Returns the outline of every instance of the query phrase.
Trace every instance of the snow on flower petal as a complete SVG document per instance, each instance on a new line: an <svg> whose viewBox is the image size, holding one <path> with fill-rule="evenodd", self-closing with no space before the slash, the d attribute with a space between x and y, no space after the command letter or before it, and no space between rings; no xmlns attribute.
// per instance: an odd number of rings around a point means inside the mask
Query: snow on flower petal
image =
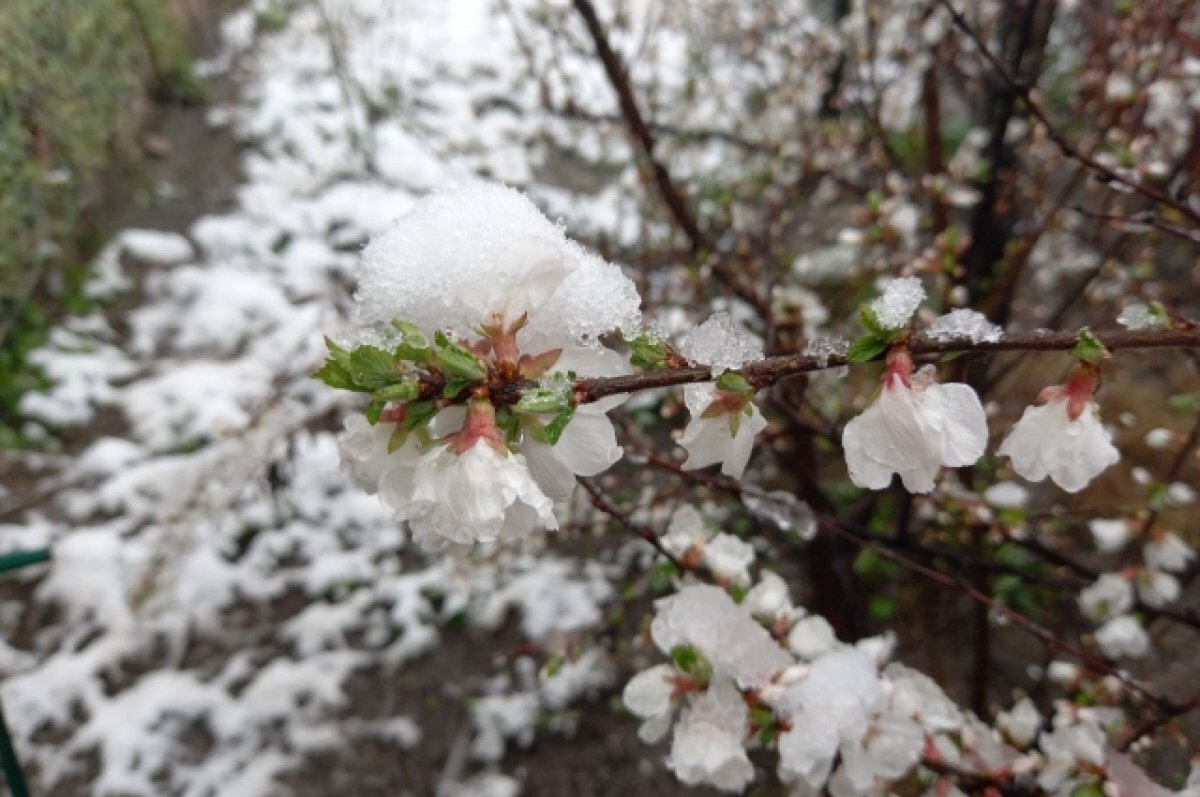
<svg viewBox="0 0 1200 797"><path fill-rule="evenodd" d="M651 626L651 634L659 648L666 653L680 645L692 645L712 663L714 668L731 676L744 688L761 688L770 683L772 677L793 663L792 659L751 616L746 609L734 602L724 590L710 585L689 585L657 604L657 615Z"/></svg>
<svg viewBox="0 0 1200 797"><path fill-rule="evenodd" d="M676 727L668 765L682 782L689 785L708 784L724 791L740 791L753 779L754 769L747 756L743 742L748 730L746 703L734 686L725 680L717 680L705 693L694 699L689 707L684 710Z"/></svg>
<svg viewBox="0 0 1200 797"><path fill-rule="evenodd" d="M566 340L584 341L617 328L633 327L639 319L637 290L616 266L609 265L567 238L561 227L549 221L527 197L502 185L476 182L427 195L385 232L375 237L364 251L356 299L359 319L366 323L387 323L400 318L429 332L440 329L466 336L497 312L509 323L528 313L530 322L518 337L529 349L550 349Z"/></svg>
<svg viewBox="0 0 1200 797"><path fill-rule="evenodd" d="M764 357L761 340L737 326L728 312L718 312L687 334L680 342L679 352L692 362L711 366L715 377L727 370L738 368L746 363Z"/></svg>

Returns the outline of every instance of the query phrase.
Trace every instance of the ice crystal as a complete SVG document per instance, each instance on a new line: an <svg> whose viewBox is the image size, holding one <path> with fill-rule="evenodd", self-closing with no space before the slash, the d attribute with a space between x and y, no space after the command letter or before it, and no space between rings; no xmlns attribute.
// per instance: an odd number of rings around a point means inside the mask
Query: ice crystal
<svg viewBox="0 0 1200 797"><path fill-rule="evenodd" d="M892 280L886 286L882 295L873 301L870 306L875 313L881 326L888 329L903 328L927 296L919 277L906 277Z"/></svg>
<svg viewBox="0 0 1200 797"><path fill-rule="evenodd" d="M1165 326L1163 316L1144 304L1140 303L1135 303L1124 307L1117 317L1117 322L1129 330L1147 330L1160 329Z"/></svg>
<svg viewBox="0 0 1200 797"><path fill-rule="evenodd" d="M819 365L823 369L827 368L830 357L838 357L846 355L851 347L849 341L839 336L821 336L808 341L803 352L804 355L816 359ZM843 366L834 370L834 374L840 378L845 376L848 371L847 367Z"/></svg>
<svg viewBox="0 0 1200 797"><path fill-rule="evenodd" d="M746 493L743 497L743 503L755 517L772 523L782 531L795 533L803 539L812 539L816 533L816 519L810 507L791 493L779 490L757 494Z"/></svg>
<svg viewBox="0 0 1200 797"><path fill-rule="evenodd" d="M474 183L429 195L384 233L375 237L363 253L357 297L359 319L366 324L406 320L428 331L444 328L465 336L495 313L504 314L510 322L527 312L530 321L517 338L524 350L542 350L592 338L617 328L632 329L639 321L639 299L634 284L615 267L566 238L562 228L548 220L528 198L514 190L497 184Z"/></svg>
<svg viewBox="0 0 1200 797"><path fill-rule="evenodd" d="M711 366L715 376L727 370L737 368L749 361L762 358L763 352L761 340L738 327L728 312L717 312L683 338L679 348L680 352L691 361Z"/></svg>
<svg viewBox="0 0 1200 797"><path fill-rule="evenodd" d="M990 322L985 315L975 310L960 308L935 319L926 330L926 336L938 341L967 340L973 343L998 342L1003 334L1003 328Z"/></svg>

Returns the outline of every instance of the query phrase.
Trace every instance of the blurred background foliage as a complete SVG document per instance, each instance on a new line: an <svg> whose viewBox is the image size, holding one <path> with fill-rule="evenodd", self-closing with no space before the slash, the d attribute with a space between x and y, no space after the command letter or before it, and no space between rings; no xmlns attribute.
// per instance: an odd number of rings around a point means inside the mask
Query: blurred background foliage
<svg viewBox="0 0 1200 797"><path fill-rule="evenodd" d="M129 143L151 100L162 102L195 102L203 97L203 85L192 72L188 50L174 6L163 0L5 0L0 5L0 183L0 446L21 445L19 399L27 391L42 386L45 379L28 360L29 353L44 340L48 330L46 307L80 309L81 264L92 254L82 245L79 220L99 195L105 169L114 159L133 150Z"/></svg>

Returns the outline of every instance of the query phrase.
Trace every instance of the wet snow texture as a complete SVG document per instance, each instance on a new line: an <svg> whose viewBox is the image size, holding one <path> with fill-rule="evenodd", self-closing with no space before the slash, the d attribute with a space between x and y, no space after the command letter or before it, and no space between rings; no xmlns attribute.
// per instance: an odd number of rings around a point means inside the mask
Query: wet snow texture
<svg viewBox="0 0 1200 797"><path fill-rule="evenodd" d="M395 788L428 782L451 794L515 794L521 782L489 768L501 749L528 743L540 718L562 712L579 696L612 687L613 673L607 653L577 643L553 674L528 668L513 682L478 684L492 665L470 650L475 679L435 680L424 697L442 700L455 687L446 717L463 716L473 689L485 696L461 730L468 743L444 774L407 771L403 762L427 741L421 702L410 700L378 718L347 719L348 691L363 671L393 691L425 655L457 633L488 633L513 623L509 643L540 639L548 654L599 622L621 568L533 551L483 552L473 560L417 557L385 510L341 473L329 418L346 414L353 402L307 378L324 353L320 335L353 334L349 293L363 245L373 237L363 319L407 318L431 325L460 320L459 287L439 280L436 263L458 258L538 265L537 257L590 258L522 199L474 219L429 206L456 234L388 239L386 230L429 190L486 175L527 187L542 156L531 143L537 130L624 158L627 145L576 131L541 114L510 24L484 0L408 3L400 14L364 0L293 4L282 30L254 30L270 3L263 0L231 15L223 25L224 50L201 67L209 75L231 70L243 87L236 105L208 109L211 121L229 120L246 149L231 209L194 220L183 234L150 229L121 231L99 255L89 292L134 306L116 324L98 315L70 321L36 357L58 386L26 399L24 410L93 441L39 485L54 501L0 531L0 551L55 545L54 564L21 574L0 597L0 689L17 744L40 794L276 795L291 769L336 750L338 761L367 744L402 762ZM578 340L636 321L637 295L615 265L591 280L569 276L556 304L522 332L527 346L562 322ZM569 225L629 242L643 235L629 190L580 195L542 184L533 198ZM359 91L345 92L329 48L330 25L345 48L344 63ZM585 96L608 97L602 74L576 62ZM543 248L517 252L510 237L513 224L534 231ZM500 290L505 276L468 271L476 290ZM100 438L86 429L99 418L111 436Z"/></svg>

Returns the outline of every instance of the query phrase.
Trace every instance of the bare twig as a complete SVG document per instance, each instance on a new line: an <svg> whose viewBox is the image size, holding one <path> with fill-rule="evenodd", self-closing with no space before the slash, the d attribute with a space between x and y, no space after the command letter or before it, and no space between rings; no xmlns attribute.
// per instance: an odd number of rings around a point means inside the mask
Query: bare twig
<svg viewBox="0 0 1200 797"><path fill-rule="evenodd" d="M651 171L657 188L673 219L689 240L693 254L711 252L712 246L665 165L656 156L656 140L640 109L627 72L618 54L614 51L591 0L574 0L574 7L584 21L617 99L623 117L632 137ZM764 319L770 317L770 300L718 259L713 264L713 270L718 279L738 296L752 305Z"/></svg>

